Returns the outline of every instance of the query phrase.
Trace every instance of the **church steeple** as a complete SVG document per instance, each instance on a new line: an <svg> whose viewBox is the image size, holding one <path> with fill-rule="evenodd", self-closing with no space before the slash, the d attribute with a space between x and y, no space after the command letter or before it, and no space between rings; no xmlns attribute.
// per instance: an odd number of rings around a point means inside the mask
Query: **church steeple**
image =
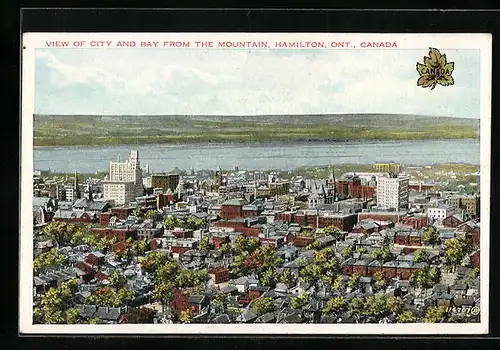
<svg viewBox="0 0 500 350"><path fill-rule="evenodd" d="M79 199L80 197L79 185L78 180L77 170L75 167L74 176L74 183L75 199Z"/></svg>

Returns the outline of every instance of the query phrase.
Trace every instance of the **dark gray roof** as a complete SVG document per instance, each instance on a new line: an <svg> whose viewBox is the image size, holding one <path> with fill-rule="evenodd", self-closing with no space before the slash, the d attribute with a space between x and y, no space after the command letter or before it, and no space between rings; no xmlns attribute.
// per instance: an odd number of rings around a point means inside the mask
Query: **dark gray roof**
<svg viewBox="0 0 500 350"><path fill-rule="evenodd" d="M236 320L238 322L249 322L255 320L258 316L251 310L250 309L246 309L243 313L238 316Z"/></svg>
<svg viewBox="0 0 500 350"><path fill-rule="evenodd" d="M189 303L193 303L198 304L202 302L205 298L205 296L203 295L191 295L190 297L189 295L188 301Z"/></svg>
<svg viewBox="0 0 500 350"><path fill-rule="evenodd" d="M231 323L231 320L227 314L221 314L214 318L211 323Z"/></svg>
<svg viewBox="0 0 500 350"><path fill-rule="evenodd" d="M397 266L397 262L395 261L389 261L385 263L381 266L386 267L395 267Z"/></svg>
<svg viewBox="0 0 500 350"><path fill-rule="evenodd" d="M92 318L96 312L97 311L97 307L94 305L78 305L77 308L78 310L79 308L81 317L86 318Z"/></svg>
<svg viewBox="0 0 500 350"><path fill-rule="evenodd" d="M276 315L272 312L268 312L259 317L255 320L255 323L268 323L272 322L276 320Z"/></svg>
<svg viewBox="0 0 500 350"><path fill-rule="evenodd" d="M94 317L98 317L103 320L117 321L121 314L121 310L120 308L106 307L99 307L94 315Z"/></svg>
<svg viewBox="0 0 500 350"><path fill-rule="evenodd" d="M377 260L374 260L367 265L371 267L373 266L374 267L379 267L383 264L379 263L381 262Z"/></svg>

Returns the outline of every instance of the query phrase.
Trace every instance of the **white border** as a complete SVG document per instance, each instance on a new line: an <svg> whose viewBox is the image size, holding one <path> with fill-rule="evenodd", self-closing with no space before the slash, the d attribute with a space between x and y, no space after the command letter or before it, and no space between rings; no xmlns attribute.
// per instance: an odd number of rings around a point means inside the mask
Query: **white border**
<svg viewBox="0 0 500 350"><path fill-rule="evenodd" d="M484 334L488 333L489 305L489 230L490 208L491 100L491 77L492 59L491 34L402 34L306 33L152 33L133 34L129 33L28 33L23 35L22 67L21 196L20 253L20 278L19 319L20 333L25 334L141 334L281 334L370 334L385 335L394 334L433 334L437 335L458 334ZM480 143L481 237L481 323L469 324L282 324L155 324L129 325L32 325L33 304L32 289L32 263L33 241L32 213L33 153L32 137L33 133L35 53L35 48L46 48L45 40L119 40L183 40L187 41L202 40L217 40L316 41L349 41L354 43L364 41L396 41L399 49L419 49L426 50L431 46L441 49L481 49L481 75L480 79L481 97Z"/></svg>

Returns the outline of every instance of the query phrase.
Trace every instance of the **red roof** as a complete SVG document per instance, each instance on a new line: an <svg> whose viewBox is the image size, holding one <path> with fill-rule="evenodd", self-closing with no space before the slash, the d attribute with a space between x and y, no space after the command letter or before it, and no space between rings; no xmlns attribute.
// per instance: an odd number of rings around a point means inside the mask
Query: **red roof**
<svg viewBox="0 0 500 350"><path fill-rule="evenodd" d="M93 268L83 262L79 262L74 266L78 269L82 271L87 274L91 273Z"/></svg>
<svg viewBox="0 0 500 350"><path fill-rule="evenodd" d="M93 254L91 253L87 255L85 259L85 263L90 264L88 265L93 266L97 265L98 261L98 258Z"/></svg>

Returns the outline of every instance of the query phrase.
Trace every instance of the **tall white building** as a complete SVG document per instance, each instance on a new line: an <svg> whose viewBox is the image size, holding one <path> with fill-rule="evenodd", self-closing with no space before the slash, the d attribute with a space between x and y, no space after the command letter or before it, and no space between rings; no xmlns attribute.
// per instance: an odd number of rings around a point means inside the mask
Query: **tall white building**
<svg viewBox="0 0 500 350"><path fill-rule="evenodd" d="M111 161L109 167L109 179L103 182L103 198L107 200L114 200L116 205L126 205L135 200L136 196L143 196L143 186L142 171L140 167L139 156L137 150L132 150L129 158L122 162L115 162Z"/></svg>
<svg viewBox="0 0 500 350"><path fill-rule="evenodd" d="M377 206L380 207L390 209L407 209L409 204L409 176L393 174L390 174L385 176L379 176L377 180L377 186L376 190L377 196Z"/></svg>
<svg viewBox="0 0 500 350"><path fill-rule="evenodd" d="M143 195L142 171L140 167L139 156L137 150L132 150L129 158L124 161L126 162L115 162L111 161L109 167L109 181L122 181L133 182L135 186L135 195L139 196Z"/></svg>

